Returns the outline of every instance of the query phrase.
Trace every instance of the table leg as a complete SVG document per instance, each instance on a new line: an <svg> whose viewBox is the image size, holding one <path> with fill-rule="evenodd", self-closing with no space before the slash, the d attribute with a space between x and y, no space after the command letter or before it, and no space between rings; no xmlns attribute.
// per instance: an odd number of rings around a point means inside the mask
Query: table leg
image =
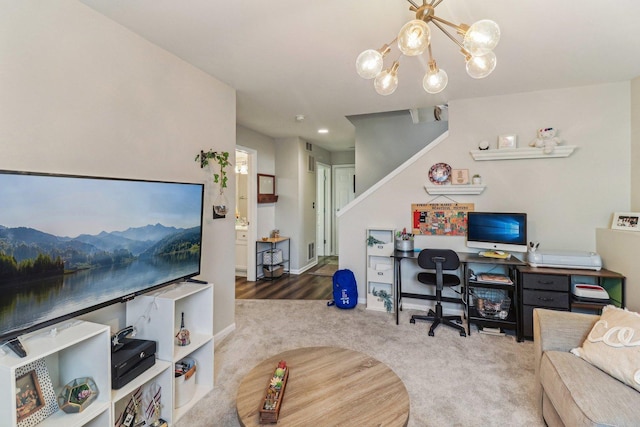
<svg viewBox="0 0 640 427"><path fill-rule="evenodd" d="M401 308L401 259L394 258L395 270L395 275L394 279L395 287L394 297L396 317L396 325L400 324L399 323L399 312Z"/></svg>

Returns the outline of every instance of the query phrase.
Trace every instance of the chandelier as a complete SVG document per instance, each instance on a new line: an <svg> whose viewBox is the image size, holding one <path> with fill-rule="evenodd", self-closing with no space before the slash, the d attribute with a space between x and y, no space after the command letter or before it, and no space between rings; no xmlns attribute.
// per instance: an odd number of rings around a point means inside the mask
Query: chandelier
<svg viewBox="0 0 640 427"><path fill-rule="evenodd" d="M408 56L416 56L422 54L426 49L429 58L427 71L423 79L423 87L426 92L433 94L441 92L447 85L448 81L447 73L442 69L438 67L433 57L431 47L431 36L428 23L432 24L440 30L461 49L461 53L465 58L467 73L473 78L478 79L486 77L496 68L496 57L493 50L498 43L500 36L500 29L494 21L488 20L480 20L470 26L465 24L456 25L435 15L435 8L444 0L423 0L421 7L412 0L407 0L411 5L410 10L416 13L416 18L408 22L401 28L397 37L391 43L396 42L401 54ZM374 79L375 90L381 95L390 95L395 91L398 85L398 75L399 61L395 59L389 68L382 70L384 57L391 51L390 45L386 44L377 50L371 49L366 50L359 55L356 61L356 68L359 75L366 79ZM445 26L455 29L462 42L448 32Z"/></svg>

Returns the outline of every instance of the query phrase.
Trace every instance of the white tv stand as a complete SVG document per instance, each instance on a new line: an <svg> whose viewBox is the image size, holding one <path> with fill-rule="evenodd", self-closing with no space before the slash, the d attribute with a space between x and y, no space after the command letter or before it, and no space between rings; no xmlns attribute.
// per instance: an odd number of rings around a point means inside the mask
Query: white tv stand
<svg viewBox="0 0 640 427"><path fill-rule="evenodd" d="M127 324L139 324L136 338L156 340L157 344L156 364L118 390L111 390L111 332L109 326L75 319L58 324L56 335L48 333L53 327L35 332L22 340L27 353L27 357L19 358L7 349L7 354L0 357L0 426L17 427L16 406L16 370L39 359L44 359L56 396L64 385L76 378L87 376L93 378L99 390L99 396L84 410L77 414L69 414L59 410L38 423L38 427L98 427L113 426L136 389L155 383L162 389L161 416L171 426L213 388L213 363L214 359L213 330L213 289L211 284L179 283L146 295L139 296L126 303ZM174 408L174 362L187 355L197 361L196 392L190 402L179 408ZM180 347L174 346L174 336L180 324L180 315L183 311L192 338L190 346ZM145 314L144 321L140 321L140 313Z"/></svg>

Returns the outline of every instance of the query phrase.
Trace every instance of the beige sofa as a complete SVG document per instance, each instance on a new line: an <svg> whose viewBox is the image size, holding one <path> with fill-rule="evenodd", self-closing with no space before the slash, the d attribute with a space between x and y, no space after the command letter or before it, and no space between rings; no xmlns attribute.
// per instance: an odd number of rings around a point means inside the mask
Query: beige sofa
<svg viewBox="0 0 640 427"><path fill-rule="evenodd" d="M599 316L569 312L550 310L535 308L533 318L534 323L535 371L536 384L539 393L541 414L548 426L640 426L640 393L580 358L568 352L573 348L580 347Z"/></svg>

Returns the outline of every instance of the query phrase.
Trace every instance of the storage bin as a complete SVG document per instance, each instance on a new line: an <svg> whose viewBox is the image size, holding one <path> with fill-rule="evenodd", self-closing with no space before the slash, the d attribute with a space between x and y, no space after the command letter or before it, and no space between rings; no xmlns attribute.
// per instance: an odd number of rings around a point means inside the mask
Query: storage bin
<svg viewBox="0 0 640 427"><path fill-rule="evenodd" d="M473 303L480 316L490 319L498 319L505 320L508 316L511 304L511 300L505 290L495 289L476 288L472 290L472 295Z"/></svg>
<svg viewBox="0 0 640 427"><path fill-rule="evenodd" d="M263 264L266 265L278 264L283 262L283 254L281 249L274 249L270 250L266 250L264 253L263 258Z"/></svg>
<svg viewBox="0 0 640 427"><path fill-rule="evenodd" d="M196 365L195 360L189 358L185 358L177 362L175 368L174 388L175 392L175 409L185 405L194 397L196 389Z"/></svg>
<svg viewBox="0 0 640 427"><path fill-rule="evenodd" d="M410 252L414 251L414 240L409 240L395 239L395 249L397 250L406 252Z"/></svg>
<svg viewBox="0 0 640 427"><path fill-rule="evenodd" d="M284 269L282 265L272 265L274 266L268 265L270 266L263 266L263 271L264 277L271 278L276 278L282 276L284 272Z"/></svg>

